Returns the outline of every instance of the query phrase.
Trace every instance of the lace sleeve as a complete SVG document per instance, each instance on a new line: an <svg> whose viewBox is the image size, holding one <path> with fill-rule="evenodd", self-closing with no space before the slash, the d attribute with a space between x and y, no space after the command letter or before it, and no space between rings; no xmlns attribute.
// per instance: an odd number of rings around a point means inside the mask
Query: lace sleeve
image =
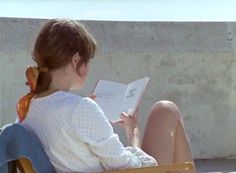
<svg viewBox="0 0 236 173"><path fill-rule="evenodd" d="M157 166L158 165L156 160L151 156L144 152L144 151L137 147L126 147L125 149L129 151L134 155L137 156L141 163L141 167Z"/></svg>
<svg viewBox="0 0 236 173"><path fill-rule="evenodd" d="M116 169L120 169L136 167L141 167L141 162L140 158L136 154L132 154L130 151L126 150L122 143L121 143L117 134L114 134L113 129L111 125L105 116L102 110L95 102L90 99L84 99L80 104L77 109L74 113L73 117L74 117L73 121L74 125L74 138L78 137L88 144L88 146L94 154L95 156L99 158L100 162L106 170Z"/></svg>

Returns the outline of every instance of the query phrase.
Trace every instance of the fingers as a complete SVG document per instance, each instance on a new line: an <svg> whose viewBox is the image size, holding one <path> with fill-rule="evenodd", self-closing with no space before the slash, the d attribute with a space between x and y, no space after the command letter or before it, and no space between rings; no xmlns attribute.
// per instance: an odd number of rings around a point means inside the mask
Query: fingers
<svg viewBox="0 0 236 173"><path fill-rule="evenodd" d="M133 119L137 118L137 114L136 113L132 111L132 112L127 113L123 112L121 113L120 118L125 119Z"/></svg>
<svg viewBox="0 0 236 173"><path fill-rule="evenodd" d="M109 122L114 125L116 124L120 124L118 125L124 124L125 119L124 121L125 117L129 117L127 116L129 115L124 112L122 112L120 116L120 119L115 121L110 122L112 121Z"/></svg>
<svg viewBox="0 0 236 173"><path fill-rule="evenodd" d="M112 122L113 126L114 125L118 124L120 127L125 128L124 124L124 120L123 119L121 119L119 120Z"/></svg>
<svg viewBox="0 0 236 173"><path fill-rule="evenodd" d="M96 95L92 95L88 97L91 98L93 101L96 97Z"/></svg>
<svg viewBox="0 0 236 173"><path fill-rule="evenodd" d="M130 115L125 112L122 112L120 116L120 118L130 117L128 116Z"/></svg>
<svg viewBox="0 0 236 173"><path fill-rule="evenodd" d="M111 122L114 125L118 124L120 126L124 128L125 128L129 129L137 126L137 115L133 112L134 113L130 113L122 112L120 116L120 120L115 121Z"/></svg>
<svg viewBox="0 0 236 173"><path fill-rule="evenodd" d="M115 125L115 124L119 124L125 122L123 121L125 120L121 119L116 121L110 122Z"/></svg>

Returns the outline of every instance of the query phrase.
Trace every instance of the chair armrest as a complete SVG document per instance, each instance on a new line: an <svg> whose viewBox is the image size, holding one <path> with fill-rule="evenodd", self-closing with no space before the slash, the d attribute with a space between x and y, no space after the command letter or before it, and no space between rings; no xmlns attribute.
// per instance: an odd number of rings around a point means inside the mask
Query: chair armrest
<svg viewBox="0 0 236 173"><path fill-rule="evenodd" d="M187 162L183 163L178 163L166 165L163 165L151 167L135 168L126 169L122 170L106 171L105 173L137 173L164 173L174 171L188 171L193 169L194 168L194 164L191 162Z"/></svg>
<svg viewBox="0 0 236 173"><path fill-rule="evenodd" d="M173 171L188 171L193 169L194 168L194 164L191 162L187 162L183 163L178 163L166 165L155 166L151 167L133 168L126 169L120 170L105 171L105 173L143 173L165 173ZM22 173L35 173L35 172L30 161L28 159L22 158L20 159L18 159L16 163L18 168L21 172Z"/></svg>

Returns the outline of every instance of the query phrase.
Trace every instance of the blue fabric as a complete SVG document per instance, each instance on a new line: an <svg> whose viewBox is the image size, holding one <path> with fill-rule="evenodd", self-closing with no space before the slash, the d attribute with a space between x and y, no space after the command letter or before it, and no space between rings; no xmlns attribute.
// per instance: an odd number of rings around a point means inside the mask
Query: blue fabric
<svg viewBox="0 0 236 173"><path fill-rule="evenodd" d="M41 143L38 138L37 136L30 132L21 125L17 123L16 123L4 126L1 132L0 130L0 173L6 173L8 172L7 163L13 160L16 160L23 157L28 159L31 160L33 166L36 172L41 173L52 173L56 172L49 160L45 152L42 147Z"/></svg>

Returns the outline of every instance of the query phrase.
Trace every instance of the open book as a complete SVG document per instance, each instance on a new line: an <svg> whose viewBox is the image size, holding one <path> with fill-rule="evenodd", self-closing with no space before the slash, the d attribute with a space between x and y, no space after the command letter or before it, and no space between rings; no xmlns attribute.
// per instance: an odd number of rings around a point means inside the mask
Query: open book
<svg viewBox="0 0 236 173"><path fill-rule="evenodd" d="M127 85L116 82L105 80L99 80L94 90L93 94L96 95L95 101L100 105L103 110L109 121L113 122L120 119L120 114L123 112L130 113L136 110L137 107L146 88L149 81L149 77L145 77L143 78L132 82Z"/></svg>

